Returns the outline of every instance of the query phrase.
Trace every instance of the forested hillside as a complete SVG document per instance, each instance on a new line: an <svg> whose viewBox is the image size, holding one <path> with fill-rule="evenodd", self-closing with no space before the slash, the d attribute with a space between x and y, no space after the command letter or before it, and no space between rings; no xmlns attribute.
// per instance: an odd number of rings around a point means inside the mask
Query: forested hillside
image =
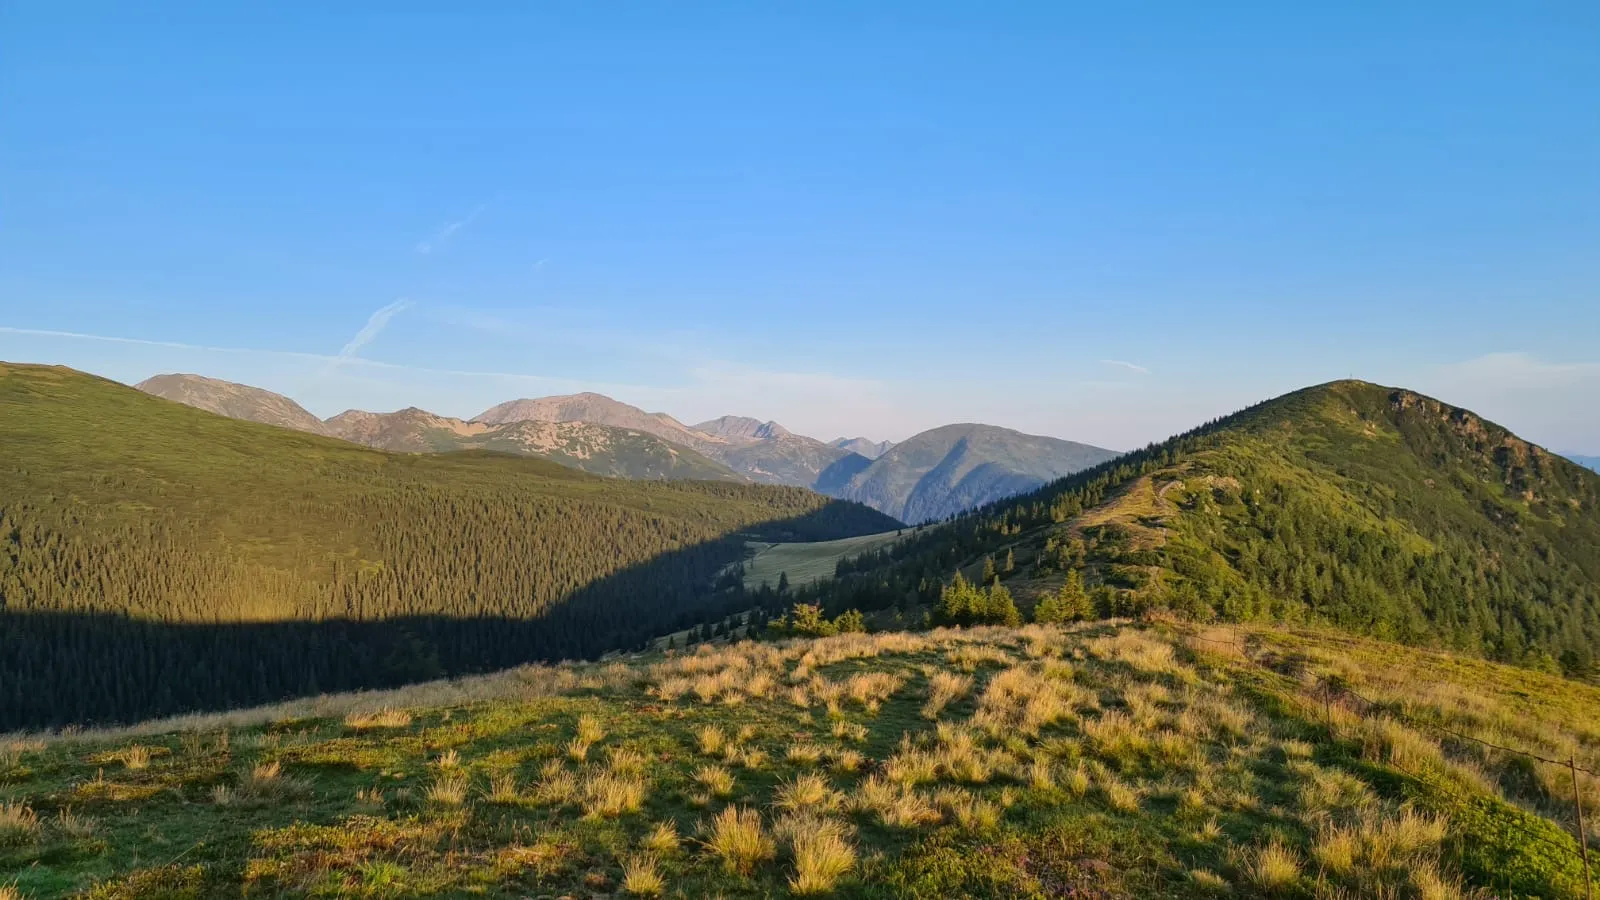
<svg viewBox="0 0 1600 900"><path fill-rule="evenodd" d="M650 483L599 479L551 463L484 453L416 456L381 452L326 438L215 416L67 369L0 364L0 727L142 717L179 710L251 703L307 692L386 684L452 672L486 670L532 659L586 656L639 643L668 627L728 612L710 586L747 539L814 541L882 531L899 523L859 505L833 501L801 489L700 482Z"/></svg>
<svg viewBox="0 0 1600 900"><path fill-rule="evenodd" d="M1579 677L1595 678L1600 648L1600 477L1471 413L1405 390L1346 380L1307 389L1273 400L1020 497L996 504L868 558L840 566L841 578L804 595L833 608L885 606L918 598L933 607L958 568L970 581L1003 581L1025 611L1040 598L1065 594L1105 615L1168 607L1201 619L1312 621L1417 644L1439 646Z"/></svg>

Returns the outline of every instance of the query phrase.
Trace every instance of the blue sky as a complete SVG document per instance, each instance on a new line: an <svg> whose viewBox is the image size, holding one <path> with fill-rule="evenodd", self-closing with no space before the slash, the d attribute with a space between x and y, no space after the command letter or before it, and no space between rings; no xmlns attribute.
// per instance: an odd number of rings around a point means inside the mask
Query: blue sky
<svg viewBox="0 0 1600 900"><path fill-rule="evenodd" d="M1481 412L1553 448L1600 454L1600 8L1593 2L1268 4L684 3L167 3L151 6L24 0L0 5L0 358L63 363L131 382L161 371L194 371L286 392L319 414L416 405L464 417L511 397L594 389L692 422L728 412L774 418L804 433L897 438L948 421L982 421L1126 449L1286 389L1349 375L1420 389Z"/></svg>

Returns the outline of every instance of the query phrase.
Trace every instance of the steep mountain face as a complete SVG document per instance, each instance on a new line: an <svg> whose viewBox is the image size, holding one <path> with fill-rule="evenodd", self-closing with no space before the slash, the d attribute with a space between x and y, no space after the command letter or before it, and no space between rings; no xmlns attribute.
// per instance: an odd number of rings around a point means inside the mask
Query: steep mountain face
<svg viewBox="0 0 1600 900"><path fill-rule="evenodd" d="M734 443L712 450L711 454L734 470L762 483L795 485L815 488L823 472L843 458L851 454L802 435L788 434L770 439Z"/></svg>
<svg viewBox="0 0 1600 900"><path fill-rule="evenodd" d="M763 422L757 419L741 416L724 416L693 426L694 430L707 434L737 440L745 441L774 439L791 435L789 431L774 421Z"/></svg>
<svg viewBox="0 0 1600 900"><path fill-rule="evenodd" d="M1116 452L1075 442L1024 434L1009 429L977 424L957 424L929 430L896 445L845 480L835 471L823 479L833 496L854 499L911 524L935 520L1003 498L1030 491L1047 482L1116 457Z"/></svg>
<svg viewBox="0 0 1600 900"><path fill-rule="evenodd" d="M845 438L841 437L827 443L831 446L858 454L870 460L876 459L895 445L893 441L883 441L875 442L865 437Z"/></svg>
<svg viewBox="0 0 1600 900"><path fill-rule="evenodd" d="M1600 678L1600 476L1467 411L1407 390L1345 380L1288 394L1004 503L955 529L932 529L889 568L871 574L887 598L915 590L928 579L948 579L955 565L980 578L986 557L995 560L1022 605L1061 589L1068 571L1077 571L1101 615L1133 615L1158 607L1199 618L1306 620L1409 643L1437 646L1577 677Z"/></svg>
<svg viewBox="0 0 1600 900"><path fill-rule="evenodd" d="M692 428L663 413L650 413L600 394L586 393L575 395L519 400L497 405L471 420L476 423L499 424L518 421L591 422L643 432L692 450L723 465L742 476L761 483L812 487L824 470L848 454L806 436L791 433L776 423L729 415Z"/></svg>
<svg viewBox="0 0 1600 900"><path fill-rule="evenodd" d="M528 420L494 424L443 417L413 407L392 413L380 414L351 410L326 421L331 435L375 448L408 452L444 452L477 449L538 457L599 475L639 479L695 479L733 481L746 480L730 469L694 451L640 431L585 422L556 422Z"/></svg>
<svg viewBox="0 0 1600 900"><path fill-rule="evenodd" d="M824 492L822 485L831 482L823 476L854 453L792 432L775 422L739 416L725 416L695 426L696 431L725 440L726 444L712 448L707 452L735 470L759 482L805 486Z"/></svg>
<svg viewBox="0 0 1600 900"><path fill-rule="evenodd" d="M163 374L146 379L135 386L138 390L223 416L325 435L329 433L322 421L287 397L255 387L189 374Z"/></svg>
<svg viewBox="0 0 1600 900"><path fill-rule="evenodd" d="M689 481L655 482L602 479L542 460L487 453L401 454L202 412L66 368L0 365L0 697L0 729L147 716L499 668L533 659L580 658L635 645L655 635L748 608L718 580L745 553L745 541L825 540L881 532L899 524L874 511L796 488Z"/></svg>

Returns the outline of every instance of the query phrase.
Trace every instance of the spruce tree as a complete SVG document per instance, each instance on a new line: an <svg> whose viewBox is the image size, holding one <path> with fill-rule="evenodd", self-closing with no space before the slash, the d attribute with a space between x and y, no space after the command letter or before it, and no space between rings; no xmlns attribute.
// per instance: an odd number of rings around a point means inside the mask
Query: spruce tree
<svg viewBox="0 0 1600 900"><path fill-rule="evenodd" d="M1010 626L1021 625L1022 618L1010 591L1004 585L997 582L989 587L984 619L987 623Z"/></svg>

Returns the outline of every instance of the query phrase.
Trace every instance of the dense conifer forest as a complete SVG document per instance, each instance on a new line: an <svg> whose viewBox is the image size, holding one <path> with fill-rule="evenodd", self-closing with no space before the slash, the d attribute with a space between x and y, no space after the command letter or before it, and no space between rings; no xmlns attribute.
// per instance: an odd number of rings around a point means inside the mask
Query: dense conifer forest
<svg viewBox="0 0 1600 900"><path fill-rule="evenodd" d="M994 504L860 559L841 562L836 581L792 592L795 600L820 603L829 613L923 603L937 620L949 616L950 585L958 570L977 583L1005 582L1024 608L1059 593L1075 572L1099 615L1127 615L1160 608L1203 620L1316 622L1410 643L1445 648L1581 678L1595 679L1600 651L1600 477L1469 412L1411 392L1351 381L1309 388L1256 406L1009 501Z"/></svg>
<svg viewBox="0 0 1600 900"><path fill-rule="evenodd" d="M0 365L0 679L0 728L128 719L503 667L528 660L589 657L733 610L740 598L712 592L718 574L742 555L744 540L821 540L893 529L899 523L858 504L833 501L803 489L702 482L635 482L597 478L550 463L483 453L413 456L380 452L321 437L215 416L67 369Z"/></svg>

